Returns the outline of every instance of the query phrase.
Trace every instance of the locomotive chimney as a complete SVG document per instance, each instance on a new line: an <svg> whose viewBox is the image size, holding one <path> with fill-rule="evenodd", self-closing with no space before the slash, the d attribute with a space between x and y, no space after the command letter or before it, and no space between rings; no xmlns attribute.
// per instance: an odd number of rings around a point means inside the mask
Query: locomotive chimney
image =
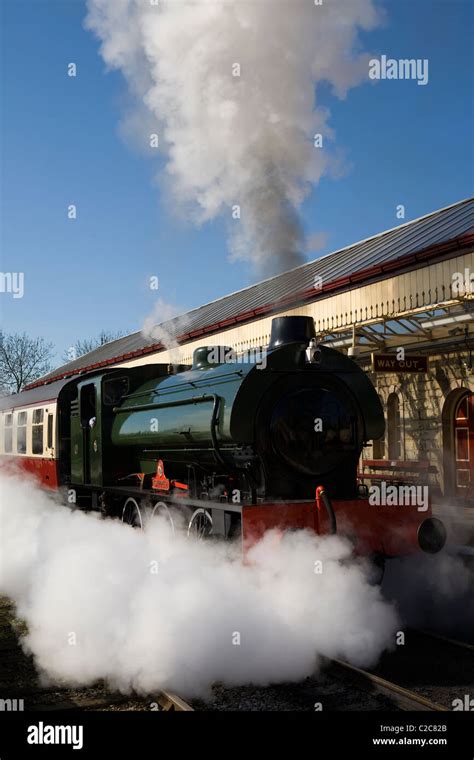
<svg viewBox="0 0 474 760"><path fill-rule="evenodd" d="M307 346L311 340L316 338L314 322L313 318L301 316L285 316L281 317L277 317L272 320L271 334L269 346L270 350L292 343L299 343Z"/></svg>

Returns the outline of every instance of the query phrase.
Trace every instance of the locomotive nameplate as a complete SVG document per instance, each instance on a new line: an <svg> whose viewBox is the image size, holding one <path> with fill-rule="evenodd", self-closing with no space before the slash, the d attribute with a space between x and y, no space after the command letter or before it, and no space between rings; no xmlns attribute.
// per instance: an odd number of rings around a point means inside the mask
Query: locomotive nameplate
<svg viewBox="0 0 474 760"><path fill-rule="evenodd" d="M372 369L376 372L414 373L428 373L428 357L421 355L411 355L407 356L403 359L397 359L396 355L384 353L376 354L372 353Z"/></svg>

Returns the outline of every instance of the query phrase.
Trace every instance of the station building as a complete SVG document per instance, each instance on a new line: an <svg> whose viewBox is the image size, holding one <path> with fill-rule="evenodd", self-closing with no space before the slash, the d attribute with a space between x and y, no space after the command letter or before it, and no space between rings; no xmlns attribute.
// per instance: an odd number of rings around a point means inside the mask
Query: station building
<svg viewBox="0 0 474 760"><path fill-rule="evenodd" d="M360 468L361 477L413 479L429 478L435 495L457 507L474 505L474 197L457 203L324 256L292 270L213 301L156 327L148 336L138 332L109 343L57 369L29 386L31 391L93 369L118 365L130 367L152 362L191 364L193 350L204 345L230 345L238 352L268 346L272 318L281 315L304 315L313 317L319 340L352 356L370 376L385 410L386 428L385 437L366 446Z"/></svg>

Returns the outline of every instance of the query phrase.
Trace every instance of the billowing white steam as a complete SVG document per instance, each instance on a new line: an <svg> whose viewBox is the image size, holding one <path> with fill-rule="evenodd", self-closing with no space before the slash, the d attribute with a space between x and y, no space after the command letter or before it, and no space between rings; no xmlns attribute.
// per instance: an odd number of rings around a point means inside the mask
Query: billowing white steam
<svg viewBox="0 0 474 760"><path fill-rule="evenodd" d="M15 600L18 615L27 622L29 632L23 645L34 654L37 668L52 681L84 686L102 678L115 687L149 693L158 688L170 688L184 696L205 695L212 681L230 684L274 682L299 679L316 671L319 655L338 656L362 666L373 663L385 647L393 645L397 619L392 607L382 600L378 588L367 584L362 566L349 560L350 550L344 541L334 536L321 540L308 533L291 533L281 540L272 532L251 551L248 564L242 564L237 547L211 541L193 541L178 532L173 538L162 519L153 520L143 533L119 523L59 506L30 483L2 475L0 592ZM322 562L322 573L315 573L315 562Z"/></svg>
<svg viewBox="0 0 474 760"><path fill-rule="evenodd" d="M335 138L328 124L329 112L316 102L318 84L328 83L338 97L344 98L348 90L368 77L368 56L360 52L359 29L370 30L381 20L372 0L326 0L320 5L308 0L95 0L88 0L89 13L85 24L102 40L101 53L108 66L121 70L146 117L131 117L135 127L140 120L145 131L158 133L159 145L167 154L166 176L176 205L184 208L200 223L223 213L231 228L231 252L233 258L251 262L258 275L269 275L302 264L303 242L298 210L309 189L326 173L340 171L338 156L331 156L330 141ZM323 136L323 147L314 147L317 133ZM151 135L142 135L148 146Z"/></svg>
<svg viewBox="0 0 474 760"><path fill-rule="evenodd" d="M149 340L157 343L161 343L170 353L170 362L176 365L180 363L182 359L183 351L178 342L177 338L181 335L185 333L190 323L189 315L181 313L177 306L169 303L162 298L158 298L155 303L152 311L145 319L141 330L143 335Z"/></svg>

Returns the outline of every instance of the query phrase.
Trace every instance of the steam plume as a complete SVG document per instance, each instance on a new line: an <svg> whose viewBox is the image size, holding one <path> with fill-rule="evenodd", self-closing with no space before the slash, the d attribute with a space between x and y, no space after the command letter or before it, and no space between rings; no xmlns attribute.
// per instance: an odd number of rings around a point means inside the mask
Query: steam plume
<svg viewBox="0 0 474 760"><path fill-rule="evenodd" d="M161 343L170 353L170 363L176 365L181 363L183 351L178 342L177 338L185 332L190 323L189 317L174 305L169 303L164 298L158 298L155 303L151 313L145 318L141 331L144 337L157 343Z"/></svg>
<svg viewBox="0 0 474 760"><path fill-rule="evenodd" d="M339 161L327 148L334 135L328 123L329 112L316 101L317 87L327 82L339 98L344 98L348 90L367 77L369 56L360 52L359 30L372 30L381 20L372 0L325 0L321 6L309 0L158 0L89 0L86 24L101 40L101 53L108 67L122 71L144 117L132 114L132 123L155 124L160 143L167 155L166 176L175 204L185 209L198 224L223 214L229 222L231 259L250 262L257 275L270 275L304 263L302 229L298 209L313 184L332 171L339 172ZM323 135L323 149L314 147L314 135Z"/></svg>

